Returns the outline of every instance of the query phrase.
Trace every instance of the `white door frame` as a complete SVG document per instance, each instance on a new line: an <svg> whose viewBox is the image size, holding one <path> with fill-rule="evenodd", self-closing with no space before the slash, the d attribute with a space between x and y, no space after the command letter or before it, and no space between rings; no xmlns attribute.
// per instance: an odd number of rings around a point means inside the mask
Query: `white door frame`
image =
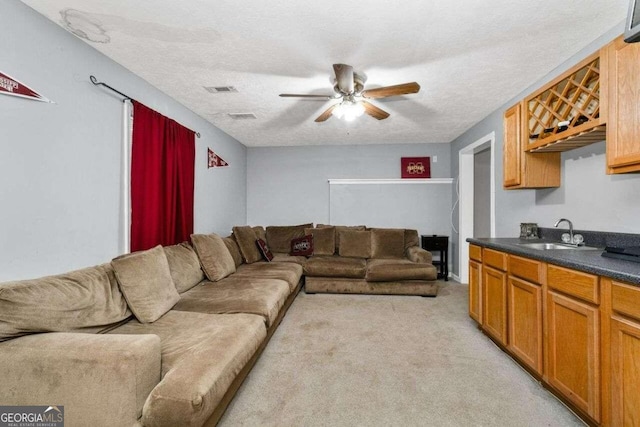
<svg viewBox="0 0 640 427"><path fill-rule="evenodd" d="M489 148L491 149L490 172L490 237L495 237L496 226L495 219L495 131L479 139L473 143L465 147L459 151L459 216L458 220L459 238L459 281L464 284L468 283L468 261L469 246L465 239L472 237L474 232L474 154Z"/></svg>

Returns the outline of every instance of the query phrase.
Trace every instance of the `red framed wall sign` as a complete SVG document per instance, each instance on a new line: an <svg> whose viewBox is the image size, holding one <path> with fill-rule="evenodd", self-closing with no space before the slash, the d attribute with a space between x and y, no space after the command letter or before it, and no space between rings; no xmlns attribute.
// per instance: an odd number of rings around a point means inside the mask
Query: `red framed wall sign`
<svg viewBox="0 0 640 427"><path fill-rule="evenodd" d="M422 179L431 177L430 168L430 157L401 157L401 178L414 178L414 179L418 178Z"/></svg>

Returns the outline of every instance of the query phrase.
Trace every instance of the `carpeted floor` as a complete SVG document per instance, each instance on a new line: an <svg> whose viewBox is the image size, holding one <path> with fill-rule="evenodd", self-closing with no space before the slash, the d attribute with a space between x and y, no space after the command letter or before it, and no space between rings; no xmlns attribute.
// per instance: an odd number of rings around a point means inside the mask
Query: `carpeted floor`
<svg viewBox="0 0 640 427"><path fill-rule="evenodd" d="M478 330L467 314L467 287L454 282L442 282L438 298L356 295L300 294L220 422L220 426L554 426L582 426L581 422Z"/></svg>

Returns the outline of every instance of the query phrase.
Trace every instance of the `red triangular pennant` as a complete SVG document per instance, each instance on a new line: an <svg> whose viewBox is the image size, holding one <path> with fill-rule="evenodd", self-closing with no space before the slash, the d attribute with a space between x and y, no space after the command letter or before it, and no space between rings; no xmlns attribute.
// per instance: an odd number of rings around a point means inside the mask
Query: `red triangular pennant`
<svg viewBox="0 0 640 427"><path fill-rule="evenodd" d="M208 168L217 167L221 167L228 166L228 163L221 158L209 148L208 149Z"/></svg>
<svg viewBox="0 0 640 427"><path fill-rule="evenodd" d="M23 84L17 80L1 72L0 73L0 94L4 94L14 96L46 102L52 102L36 92Z"/></svg>

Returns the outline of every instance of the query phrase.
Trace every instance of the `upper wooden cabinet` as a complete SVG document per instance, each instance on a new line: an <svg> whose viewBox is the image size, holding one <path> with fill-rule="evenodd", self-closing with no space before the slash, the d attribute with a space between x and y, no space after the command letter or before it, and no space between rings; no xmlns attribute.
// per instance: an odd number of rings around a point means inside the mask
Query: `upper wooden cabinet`
<svg viewBox="0 0 640 427"><path fill-rule="evenodd" d="M523 120L523 103L519 103L506 111L504 115L503 169L504 173L503 185L505 189L544 188L560 186L560 153L529 153L524 151L523 142L524 135Z"/></svg>
<svg viewBox="0 0 640 427"><path fill-rule="evenodd" d="M614 174L640 171L640 44L626 44L621 37L601 49L601 59L603 75L603 80L607 82L606 87L603 113L606 118L607 173Z"/></svg>

